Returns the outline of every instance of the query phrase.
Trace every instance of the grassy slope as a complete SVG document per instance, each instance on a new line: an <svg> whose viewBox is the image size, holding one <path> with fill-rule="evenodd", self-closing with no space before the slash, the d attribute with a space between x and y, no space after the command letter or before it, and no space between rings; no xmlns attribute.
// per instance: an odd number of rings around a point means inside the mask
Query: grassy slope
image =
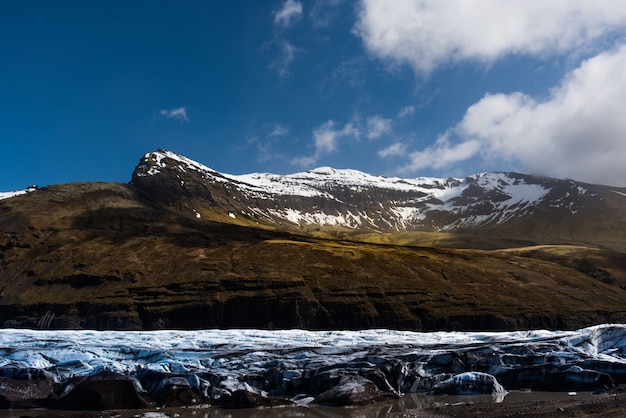
<svg viewBox="0 0 626 418"><path fill-rule="evenodd" d="M4 326L34 326L45 314L54 313L52 326L113 328L162 327L194 328L207 327L407 328L418 329L504 329L538 327L576 327L609 320L626 320L624 305L626 264L622 253L591 248L560 246L495 250L440 248L438 243L471 242L467 237L413 233L385 235L326 229L301 231L297 234L250 225L210 221L206 212L202 219L185 218L152 204L130 186L119 184L85 183L51 187L33 194L0 202L0 245L1 251L0 306Z"/></svg>

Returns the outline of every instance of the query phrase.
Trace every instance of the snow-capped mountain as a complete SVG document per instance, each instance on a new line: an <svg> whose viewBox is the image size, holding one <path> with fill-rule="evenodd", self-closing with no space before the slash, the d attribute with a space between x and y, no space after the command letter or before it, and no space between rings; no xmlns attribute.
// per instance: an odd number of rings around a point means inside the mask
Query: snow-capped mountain
<svg viewBox="0 0 626 418"><path fill-rule="evenodd" d="M584 184L573 181L538 177L514 173L482 173L463 178L406 178L375 176L354 170L339 170L328 167L287 175L261 173L241 175L231 175L220 173L190 159L166 150L146 153L133 174L132 184L163 201L199 218L204 215L213 216L218 212L231 217L296 226L318 225L368 229L378 231L454 231L499 226L538 213L547 214L557 221L604 206L606 198L619 199L626 205L626 190Z"/></svg>
<svg viewBox="0 0 626 418"><path fill-rule="evenodd" d="M53 185L0 201L0 327L131 329L278 328L340 329L391 328L421 330L513 330L523 328L576 328L604 322L624 322L626 293L626 190L516 174L483 174L461 179L408 179L377 177L354 171L323 168L285 176L265 174L225 175L171 152L157 151L142 157L130 184L94 182Z"/></svg>

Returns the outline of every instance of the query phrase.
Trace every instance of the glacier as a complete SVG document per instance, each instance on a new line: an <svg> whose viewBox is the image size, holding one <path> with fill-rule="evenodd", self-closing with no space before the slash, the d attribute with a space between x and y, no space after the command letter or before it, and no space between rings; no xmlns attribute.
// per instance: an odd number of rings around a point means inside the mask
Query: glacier
<svg viewBox="0 0 626 418"><path fill-rule="evenodd" d="M263 399L278 398L313 401L329 396L328 389L362 391L366 384L377 394L370 400L378 400L406 393L425 393L443 382L459 382L467 390L467 381L484 380L486 375L492 375L498 396L510 390L573 391L606 390L617 384L626 383L626 324L604 324L573 331L461 332L436 332L428 333L379 329L356 331L259 330L241 329L182 331L169 330L149 331L40 330L4 329L0 335L0 390L10 378L23 380L25 376L45 376L67 392L76 385L76 379L97 376L119 376L132 381L138 392L150 397L167 385L192 389L198 396L197 402L216 403L242 392Z"/></svg>

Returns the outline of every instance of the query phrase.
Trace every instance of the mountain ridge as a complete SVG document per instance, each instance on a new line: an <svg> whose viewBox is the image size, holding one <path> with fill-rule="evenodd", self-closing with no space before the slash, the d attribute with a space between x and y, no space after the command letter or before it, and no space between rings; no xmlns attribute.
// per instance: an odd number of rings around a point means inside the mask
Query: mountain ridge
<svg viewBox="0 0 626 418"><path fill-rule="evenodd" d="M72 183L48 186L0 201L0 327L121 329L282 328L332 329L388 328L422 330L507 330L537 328L566 329L626 320L626 259L623 221L624 197L607 187L589 185L574 214L571 206L539 204L534 213L479 227L443 232L365 228L297 224L274 214L286 206L305 211L315 207L325 214L348 213L348 196L363 210L384 210L395 198L425 198L425 191L391 191L380 187L355 189L316 178L333 174L329 168L309 173L321 189L306 189L314 196L267 194L266 189L226 177L166 156L141 161L130 183ZM478 176L454 201L459 207L504 196L501 191L513 182L508 176L495 193L484 192ZM579 186L561 181L563 195ZM530 178L524 177L517 186L525 188ZM435 212L446 223L447 212ZM384 221L371 217L373 226ZM291 178L290 189L300 184ZM334 195L335 199L325 199L323 193Z"/></svg>
<svg viewBox="0 0 626 418"><path fill-rule="evenodd" d="M322 167L304 172L285 175L262 173L231 175L220 173L192 160L166 150L160 150L144 155L133 174L131 184L151 195L163 195L159 199L185 213L196 217L220 213L222 217L243 218L249 221L297 229L314 226L344 228L384 233L411 231L434 232L459 232L478 231L482 234L509 236L531 243L545 243L529 234L528 224L535 224L540 217L550 218L550 225L544 229L553 241L546 243L573 243L617 245L626 238L626 223L620 220L626 219L626 189L516 173L483 173L461 178L443 178L421 177L412 179L396 177L374 176L355 170L344 170ZM606 225L598 214L608 214L613 218L610 225Z"/></svg>

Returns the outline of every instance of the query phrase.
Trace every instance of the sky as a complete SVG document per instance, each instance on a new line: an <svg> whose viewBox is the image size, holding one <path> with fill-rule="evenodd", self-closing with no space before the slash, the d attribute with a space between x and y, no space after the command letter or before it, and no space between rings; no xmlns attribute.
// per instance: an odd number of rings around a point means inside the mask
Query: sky
<svg viewBox="0 0 626 418"><path fill-rule="evenodd" d="M354 169L377 175L409 177L461 177L487 171L513 171L626 187L626 7L623 0L291 0L140 1L110 0L10 0L0 2L0 192L74 181L130 181L133 170L144 154L163 147L222 172L232 174L263 172L287 174L323 166Z"/></svg>

